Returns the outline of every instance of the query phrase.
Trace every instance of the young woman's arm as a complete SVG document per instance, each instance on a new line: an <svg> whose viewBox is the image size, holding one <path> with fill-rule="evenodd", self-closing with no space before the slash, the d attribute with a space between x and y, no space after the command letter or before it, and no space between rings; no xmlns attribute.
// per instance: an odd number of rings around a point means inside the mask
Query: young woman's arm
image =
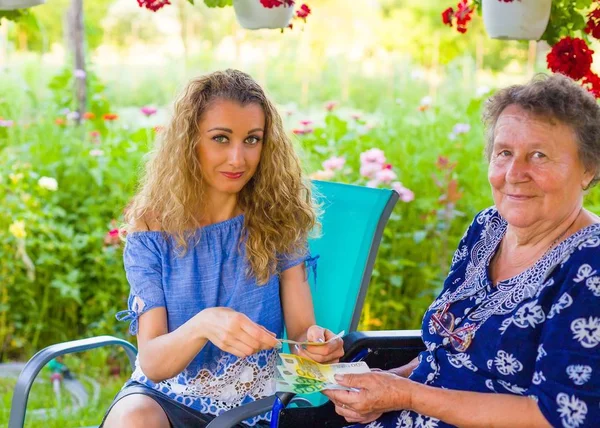
<svg viewBox="0 0 600 428"><path fill-rule="evenodd" d="M315 325L315 319L313 303L304 263L302 263L286 270L280 274L280 289L283 312L287 333L289 338L296 341L326 341L333 337L334 333L329 330ZM342 339L336 339L323 346L310 346L305 349L292 349L296 354L324 363L336 362L344 355Z"/></svg>
<svg viewBox="0 0 600 428"><path fill-rule="evenodd" d="M139 317L138 343L139 351L139 363L145 375L155 383L172 377L184 370L206 344L209 340L219 348L239 357L249 356L263 349L270 349L278 344L274 334L250 320L247 316L232 309L224 307L209 308L202 311L171 333L167 333L167 321L166 310L163 306L148 311Z"/></svg>

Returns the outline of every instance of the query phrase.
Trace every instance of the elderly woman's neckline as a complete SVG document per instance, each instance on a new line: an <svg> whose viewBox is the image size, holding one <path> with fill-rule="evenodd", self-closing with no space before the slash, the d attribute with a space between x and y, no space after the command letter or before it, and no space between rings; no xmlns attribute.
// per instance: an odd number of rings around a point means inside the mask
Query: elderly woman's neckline
<svg viewBox="0 0 600 428"><path fill-rule="evenodd" d="M528 246L515 246L514 236L510 236L510 225L506 222L506 229L498 241L489 260L488 269L488 278L493 285L503 282L510 282L533 268L539 263L553 250L574 235L583 232L588 228L600 223L598 217L582 208L565 221L570 221L565 227L565 222L550 231L551 239L546 237ZM512 239L511 243L506 240Z"/></svg>

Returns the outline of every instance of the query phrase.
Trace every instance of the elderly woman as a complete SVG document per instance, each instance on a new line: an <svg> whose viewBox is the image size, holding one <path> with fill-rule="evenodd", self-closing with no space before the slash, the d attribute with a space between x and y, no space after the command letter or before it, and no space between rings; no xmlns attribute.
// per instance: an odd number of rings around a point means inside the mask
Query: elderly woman
<svg viewBox="0 0 600 428"><path fill-rule="evenodd" d="M488 131L487 152L490 182L495 205L478 214L460 242L442 292L425 314L421 328L426 349L410 364L387 372L375 371L369 374L344 376L338 380L343 385L359 388L360 392L326 391L338 411L348 422L377 427L441 427L446 426L545 427L600 427L600 218L582 207L584 193L600 178L600 109L593 97L567 77L555 75L538 77L528 84L509 87L498 92L486 105L484 116Z"/></svg>

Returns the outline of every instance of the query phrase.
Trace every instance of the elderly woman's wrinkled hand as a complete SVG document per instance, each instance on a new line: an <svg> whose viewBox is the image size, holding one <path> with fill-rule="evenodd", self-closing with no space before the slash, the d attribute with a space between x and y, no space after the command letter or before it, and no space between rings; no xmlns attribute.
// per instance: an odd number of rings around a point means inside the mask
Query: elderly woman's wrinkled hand
<svg viewBox="0 0 600 428"><path fill-rule="evenodd" d="M399 409L407 409L411 407L411 400L412 382L408 380L384 371L375 371L365 374L352 374L340 376L336 376L336 381L341 385L359 390L358 392L333 390L322 391L334 404L337 413L345 418L348 422L365 424L377 419L383 413Z"/></svg>

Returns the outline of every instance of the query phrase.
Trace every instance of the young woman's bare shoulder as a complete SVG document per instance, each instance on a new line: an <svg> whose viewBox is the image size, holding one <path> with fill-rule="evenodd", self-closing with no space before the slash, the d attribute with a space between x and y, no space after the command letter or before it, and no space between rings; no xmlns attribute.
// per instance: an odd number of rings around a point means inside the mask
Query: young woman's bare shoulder
<svg viewBox="0 0 600 428"><path fill-rule="evenodd" d="M136 219L133 225L133 230L131 230L135 232L142 231L158 231L162 230L160 222L157 215L154 213L150 212L145 214L145 215L141 217Z"/></svg>

